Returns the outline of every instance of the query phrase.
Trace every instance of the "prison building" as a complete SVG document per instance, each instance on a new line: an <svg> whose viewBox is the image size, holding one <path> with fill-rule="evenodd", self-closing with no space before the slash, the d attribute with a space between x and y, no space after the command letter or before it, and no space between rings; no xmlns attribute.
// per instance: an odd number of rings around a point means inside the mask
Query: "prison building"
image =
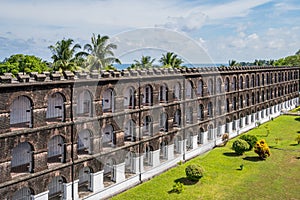
<svg viewBox="0 0 300 200"><path fill-rule="evenodd" d="M295 108L299 103L299 67L216 67L169 69L129 70L118 71L64 72L19 74L15 77L8 73L0 76L0 171L1 175L0 186L1 199L23 200L70 199L104 199L132 187L174 166L180 161L190 159L207 151L222 143L222 134L227 133L232 138L278 116L283 112Z"/></svg>

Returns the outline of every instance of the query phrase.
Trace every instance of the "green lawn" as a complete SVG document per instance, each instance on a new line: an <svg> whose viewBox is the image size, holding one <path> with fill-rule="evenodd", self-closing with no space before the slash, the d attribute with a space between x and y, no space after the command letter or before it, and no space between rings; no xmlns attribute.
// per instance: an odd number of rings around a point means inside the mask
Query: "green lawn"
<svg viewBox="0 0 300 200"><path fill-rule="evenodd" d="M247 152L242 156L238 156L231 150L232 140L224 147L218 147L209 152L170 170L140 185L114 197L112 199L117 200L132 199L152 199L150 200L159 199L206 199L240 199L300 199L300 145L296 145L295 137L300 133L300 117L286 116L282 116L248 132L248 134L254 134L260 139L265 139L268 144L271 148L271 156L264 161L259 160L253 151ZM204 169L204 176L199 182L192 184L186 181L184 169L187 165L192 163L196 163L201 165ZM177 179L185 183L184 190L181 194L172 193L168 193ZM271 133L267 136L265 127L267 124ZM243 170L239 170L241 164L245 165Z"/></svg>
<svg viewBox="0 0 300 200"><path fill-rule="evenodd" d="M300 112L300 106L294 109L290 111L292 112Z"/></svg>

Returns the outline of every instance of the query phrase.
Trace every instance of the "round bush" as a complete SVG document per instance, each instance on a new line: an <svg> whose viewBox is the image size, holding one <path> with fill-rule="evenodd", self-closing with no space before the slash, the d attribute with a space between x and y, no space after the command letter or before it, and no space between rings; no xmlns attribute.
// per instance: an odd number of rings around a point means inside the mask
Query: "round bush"
<svg viewBox="0 0 300 200"><path fill-rule="evenodd" d="M246 151L249 149L249 145L246 141L241 139L238 139L234 141L232 147L232 148L236 153L241 155Z"/></svg>
<svg viewBox="0 0 300 200"><path fill-rule="evenodd" d="M243 134L240 138L240 139L244 140L249 144L249 148L248 151L252 150L252 149L255 145L258 140L256 136L252 135L248 135L246 134L244 136Z"/></svg>
<svg viewBox="0 0 300 200"><path fill-rule="evenodd" d="M195 164L190 164L192 165L188 165L185 170L187 178L190 180L195 181L199 180L203 175L203 170L200 166Z"/></svg>

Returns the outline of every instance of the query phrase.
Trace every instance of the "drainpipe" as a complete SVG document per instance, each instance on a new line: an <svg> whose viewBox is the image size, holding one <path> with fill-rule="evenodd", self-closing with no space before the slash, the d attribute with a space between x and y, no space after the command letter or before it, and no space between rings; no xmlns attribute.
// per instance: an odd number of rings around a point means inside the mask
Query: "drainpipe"
<svg viewBox="0 0 300 200"><path fill-rule="evenodd" d="M142 150L141 152L142 147L142 143L140 142L141 138L141 118L142 120L141 113L141 93L140 95L141 89L141 85L140 81L141 81L139 77L138 82L138 109L139 125L139 132L138 130L139 138L139 181L142 182L142 169L141 165L143 161L142 156L141 156L142 154Z"/></svg>
<svg viewBox="0 0 300 200"><path fill-rule="evenodd" d="M73 109L73 94L74 86L74 82L72 82L70 86L70 117L72 123L71 124L71 173L72 189L72 199L74 199L74 168L74 152L73 154L74 148L74 126Z"/></svg>

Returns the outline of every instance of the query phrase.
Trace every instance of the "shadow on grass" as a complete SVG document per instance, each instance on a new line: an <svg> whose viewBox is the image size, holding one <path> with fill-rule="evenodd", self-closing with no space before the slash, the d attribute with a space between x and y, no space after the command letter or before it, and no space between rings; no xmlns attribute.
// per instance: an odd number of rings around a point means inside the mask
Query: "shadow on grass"
<svg viewBox="0 0 300 200"><path fill-rule="evenodd" d="M183 178L179 178L174 181L175 183L179 182L185 185L193 185L199 182L199 180L195 181L190 180L186 177L181 177Z"/></svg>
<svg viewBox="0 0 300 200"><path fill-rule="evenodd" d="M242 156L234 152L224 152L223 155L231 157L235 157Z"/></svg>
<svg viewBox="0 0 300 200"><path fill-rule="evenodd" d="M298 146L300 144L297 143L293 143L295 144L290 144L290 146Z"/></svg>
<svg viewBox="0 0 300 200"><path fill-rule="evenodd" d="M242 159L245 160L255 162L262 161L262 159L261 159L257 156L250 156L252 157L248 156Z"/></svg>
<svg viewBox="0 0 300 200"><path fill-rule="evenodd" d="M300 121L300 117L298 117L294 119L297 121Z"/></svg>
<svg viewBox="0 0 300 200"><path fill-rule="evenodd" d="M297 133L300 133L300 131L297 131Z"/></svg>

